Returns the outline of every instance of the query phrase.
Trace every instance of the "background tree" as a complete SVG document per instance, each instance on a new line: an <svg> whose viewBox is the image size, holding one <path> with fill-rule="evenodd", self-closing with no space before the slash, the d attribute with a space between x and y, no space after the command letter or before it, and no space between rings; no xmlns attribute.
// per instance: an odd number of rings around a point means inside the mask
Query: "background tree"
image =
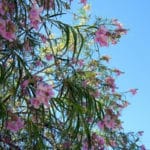
<svg viewBox="0 0 150 150"><path fill-rule="evenodd" d="M0 131L0 147L3 149L64 149L81 149L86 150L91 149L96 150L109 149L138 149L145 150L144 146L139 143L139 137L143 132L133 133L124 133L120 117L122 109L129 105L125 97L125 93L120 93L115 82L116 77L123 73L118 69L108 67L106 63L109 61L109 57L100 55L100 48L112 44L116 44L122 35L128 32L117 19L107 19L97 18L91 21L89 12L90 6L86 0L79 1L81 7L78 12L71 12L71 5L75 3L74 1L56 0L1 0L0 3ZM128 91L136 95L136 89L132 89ZM66 23L71 20L74 24ZM72 16L74 20L66 18Z"/></svg>

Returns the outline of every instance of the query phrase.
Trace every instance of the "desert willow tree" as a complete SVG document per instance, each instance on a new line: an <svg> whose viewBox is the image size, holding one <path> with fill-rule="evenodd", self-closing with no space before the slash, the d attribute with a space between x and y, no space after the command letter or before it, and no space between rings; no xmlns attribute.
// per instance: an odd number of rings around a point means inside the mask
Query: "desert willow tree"
<svg viewBox="0 0 150 150"><path fill-rule="evenodd" d="M44 150L103 150L108 149L121 150L145 150L144 145L140 144L139 137L143 132L133 133L124 133L120 117L122 109L126 107L128 103L125 98L125 93L120 93L115 82L116 77L123 73L120 70L108 67L107 64L109 57L100 55L100 48L112 44L117 44L121 36L128 32L117 19L109 19L98 18L90 20L90 16L89 12L90 6L85 0L78 1L60 0L0 0L0 149L16 149L25 150L29 149ZM76 12L72 12L73 4L81 8ZM136 89L129 90L132 94L136 94Z"/></svg>

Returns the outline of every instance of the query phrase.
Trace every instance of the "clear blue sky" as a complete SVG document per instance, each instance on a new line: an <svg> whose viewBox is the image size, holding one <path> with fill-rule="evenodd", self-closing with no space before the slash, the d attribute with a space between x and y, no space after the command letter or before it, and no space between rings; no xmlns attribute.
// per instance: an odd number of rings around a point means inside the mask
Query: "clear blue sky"
<svg viewBox="0 0 150 150"><path fill-rule="evenodd" d="M115 46L112 46L106 49L102 49L103 53L110 55L112 58L111 63L110 61L111 66L116 67L120 69L126 73L118 79L118 85L121 91L125 91L131 88L138 88L139 90L137 95L133 97L133 96L128 95L128 99L131 104L123 113L122 119L124 122L124 127L126 131L135 131L143 130L144 134L142 140L145 145L147 149L150 149L150 44L150 0L124 0L126 1L118 0L88 0L92 5L92 13L97 15L97 16L109 18L116 18L124 24L126 28L130 29L127 35L126 35L121 39L119 44Z"/></svg>

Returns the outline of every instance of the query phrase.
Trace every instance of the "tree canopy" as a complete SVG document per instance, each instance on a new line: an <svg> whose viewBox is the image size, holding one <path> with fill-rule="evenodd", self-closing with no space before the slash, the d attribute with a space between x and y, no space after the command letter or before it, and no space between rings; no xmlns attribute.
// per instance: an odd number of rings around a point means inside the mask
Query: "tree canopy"
<svg viewBox="0 0 150 150"><path fill-rule="evenodd" d="M122 110L127 107L129 103L126 99L126 93L136 94L137 89L130 89L124 92L120 92L115 81L117 77L124 73L118 69L109 67L108 64L110 57L106 55L101 55L101 47L106 47L117 44L122 36L126 34L128 30L116 19L108 19L97 17L91 17L90 11L90 4L85 0L76 1L70 0L0 0L0 149L18 149L22 150L26 149L53 150L103 150L108 149L121 150L145 150L145 146L139 141L143 131L126 133L123 128L121 119L120 118ZM75 4L77 10L75 13L72 9Z"/></svg>

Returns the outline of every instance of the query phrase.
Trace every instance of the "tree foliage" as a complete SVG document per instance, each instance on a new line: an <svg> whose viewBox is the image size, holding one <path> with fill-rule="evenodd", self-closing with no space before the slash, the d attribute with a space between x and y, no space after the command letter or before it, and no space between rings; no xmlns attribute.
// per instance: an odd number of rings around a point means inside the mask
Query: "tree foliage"
<svg viewBox="0 0 150 150"><path fill-rule="evenodd" d="M119 69L109 68L107 64L109 60L109 56L102 56L100 52L102 46L108 46L112 44L116 44L127 31L117 19L107 19L97 18L90 20L90 15L89 11L90 7L86 0L81 0L77 7L80 7L77 12L71 12L73 6L76 2L64 0L0 0L0 149L47 149L62 150L66 149L99 150L108 149L121 150L139 150L137 149L145 150L144 145L141 145L139 137L143 132L133 133L125 133L122 126L122 122L120 119L121 112L128 104L124 93L120 92L114 80L122 73ZM128 91L136 95L136 89L132 89Z"/></svg>

